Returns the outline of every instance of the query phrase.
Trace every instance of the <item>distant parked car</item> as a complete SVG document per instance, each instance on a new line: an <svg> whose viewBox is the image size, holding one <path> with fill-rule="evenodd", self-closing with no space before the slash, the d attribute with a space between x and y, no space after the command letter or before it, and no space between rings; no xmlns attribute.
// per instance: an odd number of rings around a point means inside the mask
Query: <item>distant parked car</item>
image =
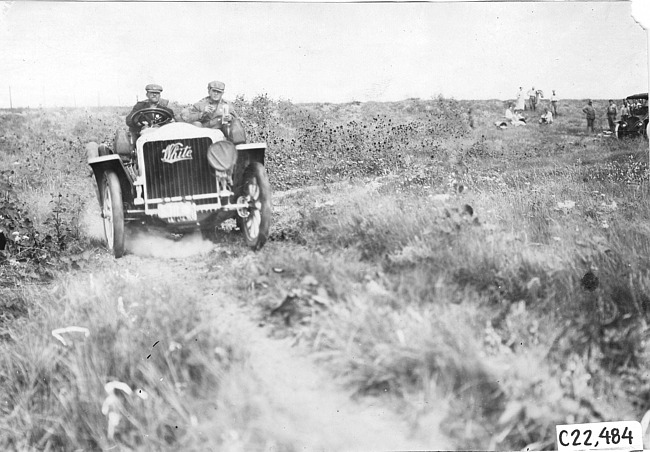
<svg viewBox="0 0 650 452"><path fill-rule="evenodd" d="M642 93L626 97L630 110L630 115L627 119L622 119L616 122L615 134L617 138L634 137L642 136L647 138L648 118L648 93Z"/></svg>

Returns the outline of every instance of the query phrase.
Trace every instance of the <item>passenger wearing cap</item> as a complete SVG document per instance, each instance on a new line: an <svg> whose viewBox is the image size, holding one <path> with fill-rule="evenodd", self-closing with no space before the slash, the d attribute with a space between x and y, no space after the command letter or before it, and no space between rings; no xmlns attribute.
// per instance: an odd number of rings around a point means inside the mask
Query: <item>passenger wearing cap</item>
<svg viewBox="0 0 650 452"><path fill-rule="evenodd" d="M222 99L225 88L225 83L218 81L213 81L208 84L208 96L200 100L191 106L183 110L181 114L182 119L186 122L191 123L199 127L204 127L221 129L223 125L231 122L233 118L238 118L238 116L230 104Z"/></svg>
<svg viewBox="0 0 650 452"><path fill-rule="evenodd" d="M132 136L137 138L140 133L137 125L133 123L133 118L134 114L141 110L148 108L160 108L168 111L174 119L174 111L168 107L169 103L169 100L161 98L162 87L157 84L149 84L145 87L147 99L136 103L132 110L126 118L126 123L129 127Z"/></svg>

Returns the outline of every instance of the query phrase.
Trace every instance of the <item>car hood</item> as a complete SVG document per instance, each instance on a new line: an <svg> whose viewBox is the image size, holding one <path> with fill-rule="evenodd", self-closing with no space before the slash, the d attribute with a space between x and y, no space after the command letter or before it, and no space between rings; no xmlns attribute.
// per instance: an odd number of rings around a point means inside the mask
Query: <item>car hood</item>
<svg viewBox="0 0 650 452"><path fill-rule="evenodd" d="M176 140L209 137L213 143L224 140L225 136L220 130L216 129L198 127L187 123L175 122L156 128L144 129L137 141L138 147L143 146L146 142Z"/></svg>

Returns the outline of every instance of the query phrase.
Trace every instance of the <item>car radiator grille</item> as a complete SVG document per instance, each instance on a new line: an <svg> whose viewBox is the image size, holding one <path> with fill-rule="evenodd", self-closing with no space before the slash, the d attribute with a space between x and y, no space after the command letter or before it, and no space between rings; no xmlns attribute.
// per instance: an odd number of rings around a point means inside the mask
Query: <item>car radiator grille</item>
<svg viewBox="0 0 650 452"><path fill-rule="evenodd" d="M216 180L207 161L207 152L212 140L208 138L150 142L145 143L143 151L146 174L146 186L147 200L151 200L169 197L197 195L213 193L217 192ZM192 158L185 160L178 160L173 163L163 162L163 151L167 146L180 143L183 148L190 145Z"/></svg>

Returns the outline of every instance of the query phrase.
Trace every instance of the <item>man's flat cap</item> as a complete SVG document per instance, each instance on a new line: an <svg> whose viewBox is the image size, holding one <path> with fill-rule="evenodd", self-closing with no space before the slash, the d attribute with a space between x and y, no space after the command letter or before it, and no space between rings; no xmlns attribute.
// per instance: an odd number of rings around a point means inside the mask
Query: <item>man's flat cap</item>
<svg viewBox="0 0 650 452"><path fill-rule="evenodd" d="M225 85L223 82L217 81L211 81L208 85L208 90L215 89L222 92L225 90Z"/></svg>
<svg viewBox="0 0 650 452"><path fill-rule="evenodd" d="M163 90L161 86L157 84L148 84L147 86L146 84L145 90L148 92L162 92L162 90Z"/></svg>

